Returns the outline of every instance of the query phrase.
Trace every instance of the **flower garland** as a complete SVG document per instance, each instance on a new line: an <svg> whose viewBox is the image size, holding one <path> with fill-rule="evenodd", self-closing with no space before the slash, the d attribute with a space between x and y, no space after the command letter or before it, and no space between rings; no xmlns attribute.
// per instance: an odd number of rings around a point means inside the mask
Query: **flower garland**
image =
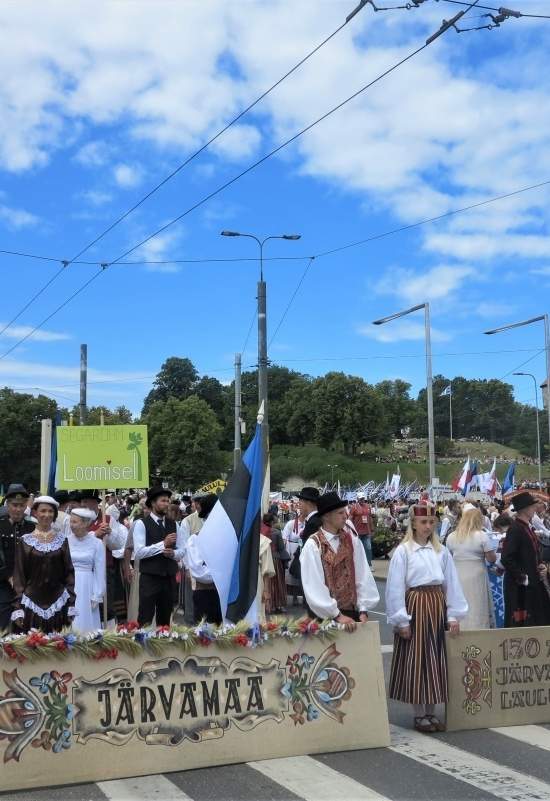
<svg viewBox="0 0 550 801"><path fill-rule="evenodd" d="M141 628L135 620L119 625L116 630L99 630L86 634L78 635L70 631L46 634L33 628L28 634L13 634L0 638L0 658L22 662L47 658L53 655L62 657L74 654L94 660L116 659L120 653L136 656L145 651L155 656L161 656L169 648L176 647L186 652L191 651L199 646L206 647L215 644L220 647L235 647L254 648L263 646L278 638L293 639L306 636L315 636L325 640L333 639L345 627L330 620L318 622L306 618L289 620L276 618L263 625L250 626L245 620L234 626L228 625L217 627L203 622L196 627L164 626L153 628Z"/></svg>

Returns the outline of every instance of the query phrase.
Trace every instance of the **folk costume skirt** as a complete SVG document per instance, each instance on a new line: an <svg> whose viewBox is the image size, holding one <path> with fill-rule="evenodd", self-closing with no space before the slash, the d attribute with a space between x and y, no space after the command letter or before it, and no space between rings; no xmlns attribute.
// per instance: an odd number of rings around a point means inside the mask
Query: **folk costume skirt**
<svg viewBox="0 0 550 801"><path fill-rule="evenodd" d="M411 615L411 639L405 640L395 633L393 657L390 676L389 697L410 704L436 704L446 702L448 698L447 665L445 646L445 630L446 608L445 597L440 585L410 588L405 595L407 612Z"/></svg>

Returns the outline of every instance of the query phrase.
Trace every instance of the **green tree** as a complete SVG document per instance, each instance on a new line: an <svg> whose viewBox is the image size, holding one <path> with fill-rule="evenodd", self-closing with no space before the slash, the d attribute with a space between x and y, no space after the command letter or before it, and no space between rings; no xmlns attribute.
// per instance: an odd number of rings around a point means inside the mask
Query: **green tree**
<svg viewBox="0 0 550 801"><path fill-rule="evenodd" d="M118 425L129 424L133 422L132 413L123 405L111 410L104 406L93 406L88 408L86 418L86 425L99 425L101 422L101 412L103 412L104 422L107 425ZM79 406L74 406L72 412L75 423L79 420Z"/></svg>
<svg viewBox="0 0 550 801"><path fill-rule="evenodd" d="M218 476L223 466L223 460L219 448L221 429L215 414L205 401L194 395L183 400L171 398L153 403L141 422L148 424L150 468L152 474L170 482L176 487L193 489Z"/></svg>
<svg viewBox="0 0 550 801"><path fill-rule="evenodd" d="M56 402L42 395L35 397L29 394L17 393L10 389L4 387L0 392L0 441L3 445L0 449L0 482L5 486L11 482L21 482L35 490L39 488L40 476L41 419L54 418L58 409Z"/></svg>
<svg viewBox="0 0 550 801"><path fill-rule="evenodd" d="M365 441L382 441L387 435L387 425L384 413L384 406L379 394L361 378L346 375L340 372L332 372L315 381L312 394L315 416L315 441L325 448L341 442L345 453L354 454L357 450L359 445Z"/></svg>
<svg viewBox="0 0 550 801"><path fill-rule="evenodd" d="M170 357L163 364L153 383L153 387L145 399L142 414L146 414L154 402L166 400L171 397L183 400L192 394L199 375L189 358Z"/></svg>
<svg viewBox="0 0 550 801"><path fill-rule="evenodd" d="M400 379L394 380L385 380L375 385L374 390L380 397L383 402L388 431L388 435L399 437L403 428L409 427L414 423L416 414L416 404L415 400L410 398L409 391L412 385Z"/></svg>

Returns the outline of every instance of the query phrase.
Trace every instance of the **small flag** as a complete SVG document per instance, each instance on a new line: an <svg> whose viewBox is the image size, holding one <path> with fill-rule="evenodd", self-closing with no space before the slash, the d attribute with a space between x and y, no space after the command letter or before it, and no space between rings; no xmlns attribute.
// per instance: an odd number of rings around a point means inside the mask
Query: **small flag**
<svg viewBox="0 0 550 801"><path fill-rule="evenodd" d="M214 582L219 595L222 617L234 623L247 618L251 623L258 622L258 611L255 604L258 583L261 505L263 479L262 424L258 422L254 437L236 470L198 535L197 546Z"/></svg>
<svg viewBox="0 0 550 801"><path fill-rule="evenodd" d="M452 387L450 383L440 394L440 397L449 396L453 395L452 394Z"/></svg>
<svg viewBox="0 0 550 801"><path fill-rule="evenodd" d="M514 462L510 464L510 465L503 481L502 486L502 496L514 490L515 484L515 471L516 463Z"/></svg>
<svg viewBox="0 0 550 801"><path fill-rule="evenodd" d="M453 484L453 490L456 492L460 491L463 495L465 492L465 488L469 482L471 478L470 458L468 458L464 465L461 473L459 477Z"/></svg>

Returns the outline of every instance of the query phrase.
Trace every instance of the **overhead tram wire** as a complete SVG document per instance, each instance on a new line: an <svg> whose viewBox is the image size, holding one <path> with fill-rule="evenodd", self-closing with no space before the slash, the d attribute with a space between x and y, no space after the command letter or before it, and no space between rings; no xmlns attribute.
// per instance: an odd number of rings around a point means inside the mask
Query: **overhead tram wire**
<svg viewBox="0 0 550 801"><path fill-rule="evenodd" d="M12 255L25 255L29 258L37 258L45 260L61 262L62 266L46 284L21 308L0 333L4 333L29 307L53 283L70 264L76 262L80 257L109 233L187 166L192 161L234 125L313 56L342 30L346 27L362 8L361 2L347 17L343 23L273 84L191 155L128 210L117 218L113 223L84 247L72 258L68 260L62 260L7 251L0 251Z"/></svg>
<svg viewBox="0 0 550 801"><path fill-rule="evenodd" d="M185 211L113 260L103 263L100 270L86 282L49 315L4 353L0 355L0 361L11 353L21 344L28 339L48 321L78 295L108 267L120 262L126 257L163 232L246 175L299 138L393 72L430 46L435 40L449 29L452 23L444 21L439 30L427 39L425 43L403 58L317 119L278 146L248 167L194 204ZM469 5L467 10L455 16L454 21L463 16L478 4L480 0L474 0ZM87 248L79 252L74 258L78 258ZM361 2L357 10L362 6Z"/></svg>
<svg viewBox="0 0 550 801"><path fill-rule="evenodd" d="M188 208L180 214L114 259L109 261L109 266L118 263L147 243L174 225L208 201L235 183L272 157L297 140L316 126L355 99L427 48L440 36L447 31L452 23L444 21L439 30L427 39L425 43L401 59L358 90L325 113L249 166ZM452 19L456 20L466 14L468 10L476 6L480 0L474 0L469 5L467 11L461 12Z"/></svg>
<svg viewBox="0 0 550 801"><path fill-rule="evenodd" d="M88 244L74 257L73 261L77 259L96 244L172 179L191 162L241 119L290 76L347 26L361 9L361 3L359 6L351 12L342 24L266 90L198 149L189 156L168 175L154 187L127 211L116 219L113 223Z"/></svg>
<svg viewBox="0 0 550 801"><path fill-rule="evenodd" d="M522 12L503 7L490 7L483 5L479 5L475 7L482 10L492 11L497 13L508 12L512 12L511 16L514 17L519 18L550 19L550 15L542 15ZM435 2L443 2L464 7L470 5L464 0L435 0ZM424 0L421 0L422 3Z"/></svg>
<svg viewBox="0 0 550 801"><path fill-rule="evenodd" d="M309 270L316 256L312 256L306 266L282 315L268 344L268 348L270 348L287 315L298 292L309 271Z"/></svg>

